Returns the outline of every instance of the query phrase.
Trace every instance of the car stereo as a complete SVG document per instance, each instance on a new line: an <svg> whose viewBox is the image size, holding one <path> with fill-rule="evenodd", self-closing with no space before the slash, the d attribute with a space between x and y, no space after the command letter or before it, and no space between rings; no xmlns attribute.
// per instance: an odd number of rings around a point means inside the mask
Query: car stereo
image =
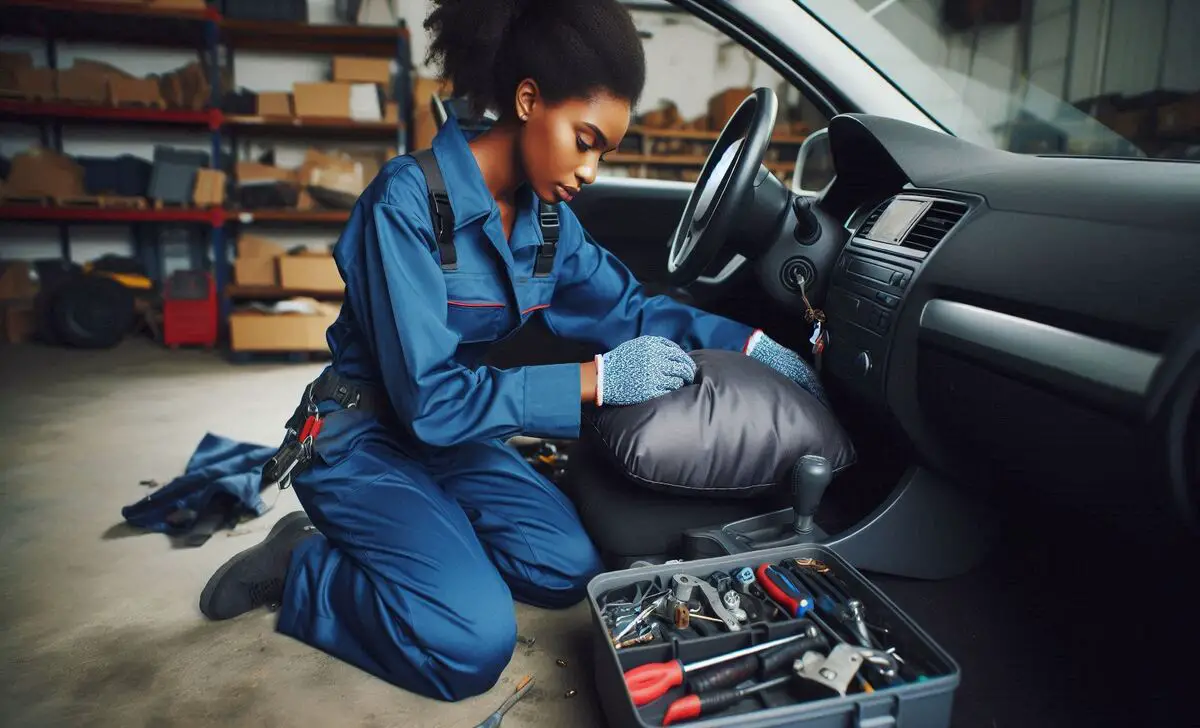
<svg viewBox="0 0 1200 728"><path fill-rule="evenodd" d="M901 194L882 202L862 217L851 240L836 262L825 304L829 339L824 352L824 365L829 372L872 401L882 401L884 390L884 369L898 312L925 259L937 244L949 234L970 208L963 201L913 194Z"/></svg>

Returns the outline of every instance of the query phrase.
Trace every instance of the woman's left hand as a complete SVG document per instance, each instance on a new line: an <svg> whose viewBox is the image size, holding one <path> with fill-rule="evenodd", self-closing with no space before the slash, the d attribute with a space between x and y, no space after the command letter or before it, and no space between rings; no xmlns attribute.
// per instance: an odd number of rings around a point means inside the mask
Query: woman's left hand
<svg viewBox="0 0 1200 728"><path fill-rule="evenodd" d="M792 380L819 399L823 403L828 405L827 396L817 374L799 354L779 344L764 334L759 335L748 355Z"/></svg>

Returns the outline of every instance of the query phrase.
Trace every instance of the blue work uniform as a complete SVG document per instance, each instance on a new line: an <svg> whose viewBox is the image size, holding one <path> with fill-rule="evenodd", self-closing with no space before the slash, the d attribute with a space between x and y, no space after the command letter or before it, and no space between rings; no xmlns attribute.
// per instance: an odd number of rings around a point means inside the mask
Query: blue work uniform
<svg viewBox="0 0 1200 728"><path fill-rule="evenodd" d="M609 349L643 334L664 336L687 348L742 349L753 329L663 297L647 297L626 267L590 239L567 205L558 205L561 230L552 272L543 278L532 275L541 238L536 199L527 185L518 193L515 225L507 241L498 210L461 129L451 119L432 142L455 215L456 271L441 269L424 177L414 159L405 155L389 162L359 199L334 251L347 290L340 317L327 333L336 373L381 391L387 403L373 412L322 405L328 414L316 442L312 467L295 480L296 493L320 533L293 550L277 629L401 687L431 697L455 701L489 690L510 660L516 637L513 598L547 609L576 604L602 565L570 501L504 441L515 434L574 439L580 430L581 389L578 363L499 369L480 365L488 346L512 334L533 315L541 315L554 333Z"/></svg>

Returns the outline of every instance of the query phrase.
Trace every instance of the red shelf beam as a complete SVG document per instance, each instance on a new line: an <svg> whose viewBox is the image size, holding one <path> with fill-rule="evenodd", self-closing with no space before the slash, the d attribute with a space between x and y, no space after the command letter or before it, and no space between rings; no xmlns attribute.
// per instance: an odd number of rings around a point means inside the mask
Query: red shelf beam
<svg viewBox="0 0 1200 728"><path fill-rule="evenodd" d="M0 206L0 220L34 222L127 223L159 222L206 223L218 228L226 223L226 211L220 208L204 209L102 209L83 207L60 207L33 205L11 204Z"/></svg>
<svg viewBox="0 0 1200 728"><path fill-rule="evenodd" d="M92 106L55 102L35 102L7 99L0 99L0 117L16 118L96 120L197 126L215 130L220 128L223 122L220 110L195 111L191 110L124 107Z"/></svg>

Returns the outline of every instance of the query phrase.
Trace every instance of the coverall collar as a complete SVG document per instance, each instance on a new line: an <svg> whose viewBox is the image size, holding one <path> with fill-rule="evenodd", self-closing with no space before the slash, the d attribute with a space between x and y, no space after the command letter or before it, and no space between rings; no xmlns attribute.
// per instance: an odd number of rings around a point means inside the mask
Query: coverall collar
<svg viewBox="0 0 1200 728"><path fill-rule="evenodd" d="M455 231L495 212L498 220L499 210L468 143L469 137L461 128L455 117L450 116L432 140L432 148L445 180L455 218ZM516 193L517 219L510 242L511 249L515 249L541 243L541 236L536 224L537 200L527 184L521 186Z"/></svg>

